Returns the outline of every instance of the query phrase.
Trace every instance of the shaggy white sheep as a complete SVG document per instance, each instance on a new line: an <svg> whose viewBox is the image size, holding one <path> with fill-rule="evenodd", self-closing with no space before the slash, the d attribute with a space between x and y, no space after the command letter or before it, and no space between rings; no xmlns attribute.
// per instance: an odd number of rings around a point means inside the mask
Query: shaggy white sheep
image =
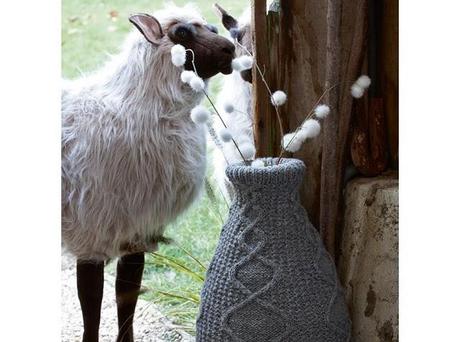
<svg viewBox="0 0 460 342"><path fill-rule="evenodd" d="M180 80L180 70L171 63L170 51L174 43L165 38L159 46L154 46L137 32L133 32L126 41L120 54L116 56L101 70L92 75L64 84L62 95L62 195L63 218L62 227L63 240L67 248L79 258L104 260L131 251L147 251L152 249L156 238L162 235L165 224L172 220L192 202L201 187L205 170L205 137L203 127L192 122L190 118L190 110L202 100L202 94L194 91ZM183 9L173 7L157 12L155 16L164 29L175 22L206 24L194 8L189 6Z"/></svg>
<svg viewBox="0 0 460 342"><path fill-rule="evenodd" d="M119 341L133 341L132 318L141 281L144 258L143 253L154 249L163 232L165 225L174 219L190 205L200 191L204 179L206 163L206 146L204 126L191 121L190 112L202 99L202 94L181 81L182 67L174 66L171 59L171 47L177 43L194 52L198 75L206 80L219 72L230 73L234 47L230 41L217 35L215 28L207 24L193 7L179 8L172 5L152 17L146 14L133 15L129 20L140 30L130 34L121 51L101 70L75 81L64 81L62 96L62 237L65 247L77 257L77 281L85 328L83 341L97 341L103 280L103 260L122 256L118 264L116 285L119 325ZM191 54L187 54L185 69L192 70Z"/></svg>

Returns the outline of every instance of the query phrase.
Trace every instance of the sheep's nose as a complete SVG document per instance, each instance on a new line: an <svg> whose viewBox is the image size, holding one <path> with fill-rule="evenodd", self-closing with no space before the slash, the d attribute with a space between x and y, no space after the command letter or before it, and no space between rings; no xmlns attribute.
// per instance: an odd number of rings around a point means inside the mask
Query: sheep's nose
<svg viewBox="0 0 460 342"><path fill-rule="evenodd" d="M234 55L235 50L235 46L232 44L226 44L222 49L223 52L232 56Z"/></svg>

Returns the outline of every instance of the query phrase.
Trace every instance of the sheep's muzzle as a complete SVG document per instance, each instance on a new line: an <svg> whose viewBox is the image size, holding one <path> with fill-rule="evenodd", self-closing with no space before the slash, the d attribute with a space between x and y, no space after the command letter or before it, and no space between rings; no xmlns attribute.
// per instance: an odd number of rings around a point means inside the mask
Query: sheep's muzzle
<svg viewBox="0 0 460 342"><path fill-rule="evenodd" d="M231 63L234 57L235 47L233 43L227 39L217 34L214 29L207 25L199 25L178 23L169 28L168 35L172 42L176 44L180 44L194 52L194 62L199 76L205 79L212 77L220 72L224 74L230 74L232 71ZM193 70L192 57L192 53L187 50L187 59L185 65L185 70Z"/></svg>

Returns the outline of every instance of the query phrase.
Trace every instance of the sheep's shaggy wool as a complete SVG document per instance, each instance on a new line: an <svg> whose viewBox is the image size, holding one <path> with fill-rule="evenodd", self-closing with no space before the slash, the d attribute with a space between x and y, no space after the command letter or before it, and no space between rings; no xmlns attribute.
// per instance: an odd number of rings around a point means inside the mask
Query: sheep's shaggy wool
<svg viewBox="0 0 460 342"><path fill-rule="evenodd" d="M171 63L171 48L173 44L166 39L157 47L147 42L137 30L129 36L120 54L116 56L101 70L92 75L64 83L62 95L62 236L65 246L80 259L102 260L133 252L148 251L155 248L155 243L162 235L165 225L175 218L189 206L200 190L205 175L205 134L203 126L194 124L190 117L190 110L201 101L202 96L180 80L181 69ZM176 21L203 23L203 20L193 7L178 8L171 6L154 14L164 28Z"/></svg>

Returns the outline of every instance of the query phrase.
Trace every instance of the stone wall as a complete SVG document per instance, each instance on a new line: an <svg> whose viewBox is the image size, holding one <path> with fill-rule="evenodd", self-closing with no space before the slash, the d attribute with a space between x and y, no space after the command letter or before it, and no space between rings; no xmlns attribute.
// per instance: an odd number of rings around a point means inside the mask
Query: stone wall
<svg viewBox="0 0 460 342"><path fill-rule="evenodd" d="M398 341L398 225L399 221L398 184L397 175L389 174L374 178L358 178L349 182L346 189L345 202L346 206L343 235L339 265L339 273L344 286L353 324L353 342L390 342Z"/></svg>

